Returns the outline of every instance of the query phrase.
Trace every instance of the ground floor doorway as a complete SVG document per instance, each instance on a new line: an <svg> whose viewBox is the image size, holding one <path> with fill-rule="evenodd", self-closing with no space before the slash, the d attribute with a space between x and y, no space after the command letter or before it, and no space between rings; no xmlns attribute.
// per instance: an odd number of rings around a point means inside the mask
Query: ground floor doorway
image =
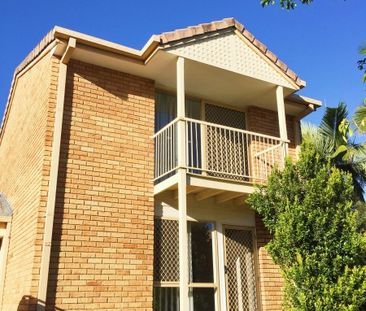
<svg viewBox="0 0 366 311"><path fill-rule="evenodd" d="M189 311L252 311L257 310L256 264L255 249L255 233L254 228L228 225L215 221L188 221L188 247L187 252L189 267ZM178 220L166 218L155 218L154 267L154 311L179 311L179 245Z"/></svg>

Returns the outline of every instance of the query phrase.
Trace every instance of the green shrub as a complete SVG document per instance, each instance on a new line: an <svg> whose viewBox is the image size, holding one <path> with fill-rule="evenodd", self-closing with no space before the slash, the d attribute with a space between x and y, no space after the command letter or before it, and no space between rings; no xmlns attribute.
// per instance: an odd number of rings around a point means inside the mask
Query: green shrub
<svg viewBox="0 0 366 311"><path fill-rule="evenodd" d="M366 269L365 265L366 243L366 237L357 231L357 214L354 210L352 176L332 166L318 155L312 145L303 145L299 161L294 164L288 159L283 170L274 170L270 177L266 187L262 187L248 198L248 202L262 217L264 223L271 233L273 237L267 248L275 263L280 266L285 280L285 301L284 305L287 310L360 310L361 306L366 303Z"/></svg>

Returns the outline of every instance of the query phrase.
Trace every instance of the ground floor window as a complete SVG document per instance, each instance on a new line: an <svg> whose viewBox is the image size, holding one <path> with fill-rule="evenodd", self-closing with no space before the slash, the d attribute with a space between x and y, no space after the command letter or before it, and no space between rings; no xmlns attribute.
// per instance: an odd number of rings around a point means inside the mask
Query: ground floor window
<svg viewBox="0 0 366 311"><path fill-rule="evenodd" d="M179 235L178 220L159 219L155 219L154 232L154 310L159 311L165 311L169 310L174 311L179 311Z"/></svg>
<svg viewBox="0 0 366 311"><path fill-rule="evenodd" d="M256 300L253 231L226 227L223 231L224 237L222 247L224 255L220 264L218 252L217 231L213 222L188 222L188 256L189 270L189 299L190 311L211 311L218 310L219 298L227 301L227 310L256 310ZM179 311L179 234L178 221L169 219L155 219L154 250L154 311ZM219 277L220 269L225 272L225 286L219 286Z"/></svg>

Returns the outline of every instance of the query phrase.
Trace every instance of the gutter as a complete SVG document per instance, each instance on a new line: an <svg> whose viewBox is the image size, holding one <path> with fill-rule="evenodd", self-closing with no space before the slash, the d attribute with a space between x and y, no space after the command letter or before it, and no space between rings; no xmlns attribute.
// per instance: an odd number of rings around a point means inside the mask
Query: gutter
<svg viewBox="0 0 366 311"><path fill-rule="evenodd" d="M118 55L122 55L130 58L135 59L142 61L146 60L154 51L158 47L160 43L160 36L154 35L149 39L141 50L134 49L123 45L88 35L61 27L55 26L53 30L53 37L62 40L66 40L69 38L75 38L79 44L87 46L96 48L100 50L111 52Z"/></svg>
<svg viewBox="0 0 366 311"><path fill-rule="evenodd" d="M54 220L57 185L59 167L60 151L61 140L63 120L64 109L65 89L66 85L67 65L76 46L76 39L71 37L61 58L59 66L57 93L54 127L52 146L51 161L48 192L46 210L46 215L41 260L39 285L38 290L38 295L37 311L44 311L46 304L49 273L50 259L52 243L52 239Z"/></svg>

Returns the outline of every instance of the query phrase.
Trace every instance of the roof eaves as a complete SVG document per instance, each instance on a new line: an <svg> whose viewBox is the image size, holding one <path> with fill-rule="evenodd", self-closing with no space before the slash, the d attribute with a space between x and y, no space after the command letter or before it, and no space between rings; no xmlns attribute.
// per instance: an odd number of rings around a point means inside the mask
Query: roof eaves
<svg viewBox="0 0 366 311"><path fill-rule="evenodd" d="M17 77L21 72L49 46L55 39L54 36L54 32L56 27L52 28L42 39L33 50L32 49L19 65L15 68L10 88L9 93L5 107L0 127L0 144L2 139L4 130L4 126L8 115L10 102L12 97Z"/></svg>
<svg viewBox="0 0 366 311"><path fill-rule="evenodd" d="M21 71L31 62L39 55L40 55L45 48L55 39L54 35L55 29L57 27L55 27L49 31L42 39L37 45L23 60L20 64L16 67L14 75L16 75Z"/></svg>
<svg viewBox="0 0 366 311"><path fill-rule="evenodd" d="M313 105L315 108L323 106L322 105L322 101L317 99L312 98L305 96L297 94L291 94L285 98L287 99L287 100L295 103L302 104L306 106Z"/></svg>

